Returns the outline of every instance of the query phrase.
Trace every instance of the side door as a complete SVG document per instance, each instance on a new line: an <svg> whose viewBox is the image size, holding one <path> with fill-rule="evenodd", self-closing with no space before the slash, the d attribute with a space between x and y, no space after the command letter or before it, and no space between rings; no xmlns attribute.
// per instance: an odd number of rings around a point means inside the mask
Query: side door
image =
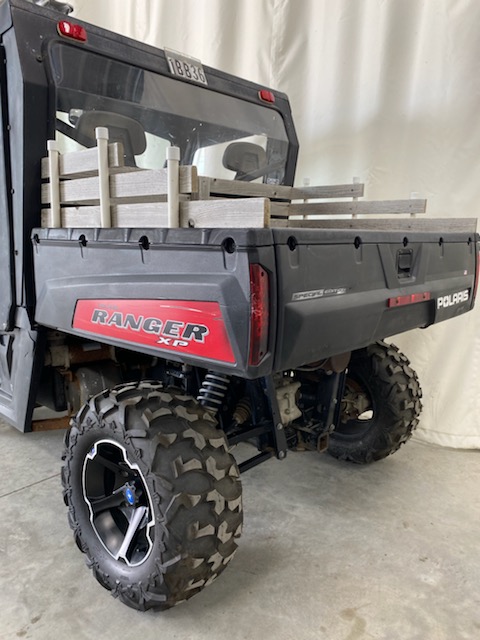
<svg viewBox="0 0 480 640"><path fill-rule="evenodd" d="M11 197L12 193L10 165L8 117L7 83L4 46L0 45L0 333L13 330L13 313L15 305L13 238L12 234L12 202Z"/></svg>

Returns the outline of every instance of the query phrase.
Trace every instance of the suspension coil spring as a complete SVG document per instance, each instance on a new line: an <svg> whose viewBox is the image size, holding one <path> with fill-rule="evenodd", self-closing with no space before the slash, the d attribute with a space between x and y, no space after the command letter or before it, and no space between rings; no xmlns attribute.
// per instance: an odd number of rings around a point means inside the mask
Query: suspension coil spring
<svg viewBox="0 0 480 640"><path fill-rule="evenodd" d="M200 404L211 412L216 413L222 404L230 382L229 377L223 374L217 373L210 371L206 375L198 394L197 399Z"/></svg>

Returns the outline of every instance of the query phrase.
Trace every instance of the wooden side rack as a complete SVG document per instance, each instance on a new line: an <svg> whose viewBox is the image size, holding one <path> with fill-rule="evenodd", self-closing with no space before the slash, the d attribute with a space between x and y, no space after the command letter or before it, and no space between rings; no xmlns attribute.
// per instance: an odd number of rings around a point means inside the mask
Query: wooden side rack
<svg viewBox="0 0 480 640"><path fill-rule="evenodd" d="M179 153L176 147L168 148L166 169L148 170L125 166L122 143L108 143L108 129L100 127L96 130L97 148L60 154L54 141L48 142L48 156L42 160L42 227L55 228L145 227L149 228L182 227L260 228L269 227L379 227L379 220L361 219L356 217L389 214L406 214L412 218L426 210L426 200L418 199L380 201L363 201L364 185L357 183L328 186L296 187L230 180L199 176L195 166L179 166ZM404 227L408 221L404 219L396 223L389 219L387 228ZM422 227L410 219L410 226Z"/></svg>

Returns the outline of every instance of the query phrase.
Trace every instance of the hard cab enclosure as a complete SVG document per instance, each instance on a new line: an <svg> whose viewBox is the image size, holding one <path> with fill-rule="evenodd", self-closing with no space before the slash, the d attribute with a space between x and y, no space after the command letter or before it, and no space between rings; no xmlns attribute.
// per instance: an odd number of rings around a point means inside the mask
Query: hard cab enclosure
<svg viewBox="0 0 480 640"><path fill-rule="evenodd" d="M251 380L304 366L361 348L391 335L457 316L473 308L478 264L477 238L474 221L395 220L306 221L284 213L292 199L302 198L302 191L292 189L298 146L287 96L199 64L178 54L161 51L20 0L0 2L1 65L0 188L1 243L0 350L0 414L20 430L30 431L34 406L42 405L69 413L72 409L71 396L63 389L80 364L116 362L120 353L139 370L158 359ZM97 127L108 127L111 143L121 145L121 161L110 177L112 228L101 228L97 221L98 195L91 192L92 171L78 174L70 196L67 168L61 178L62 223L59 229L49 225L50 194L42 164L49 140L55 140L65 157L94 147ZM215 196L215 217L185 217L183 228L169 229L156 216L164 203L147 189L137 196L122 191L130 176L144 175L148 186L164 169L166 148L178 146L182 165L197 167L191 191L183 196L180 211L195 212L205 183L197 174L208 175L209 201ZM252 198L265 216L260 224L243 223L244 195ZM100 391L108 376L102 372L98 383ZM236 190L225 184L231 180L242 187Z"/></svg>

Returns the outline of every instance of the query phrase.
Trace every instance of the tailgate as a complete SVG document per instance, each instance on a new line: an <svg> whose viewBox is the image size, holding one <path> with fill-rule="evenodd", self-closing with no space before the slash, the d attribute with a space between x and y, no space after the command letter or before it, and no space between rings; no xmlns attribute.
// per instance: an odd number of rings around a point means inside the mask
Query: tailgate
<svg viewBox="0 0 480 640"><path fill-rule="evenodd" d="M274 356L270 347L260 354L261 359L252 364L249 359L251 322L250 263L260 264L269 273L272 290L276 291L274 252L271 230L136 229L33 229L35 279L37 298L35 317L37 323L91 340L97 340L111 345L231 374L256 377L270 373ZM272 317L276 315L275 297L270 300ZM269 337L270 345L275 345L275 334L273 330Z"/></svg>
<svg viewBox="0 0 480 640"><path fill-rule="evenodd" d="M360 348L380 339L418 327L424 327L469 311L473 306L477 253L477 234L457 232L442 233L420 232L409 233L407 238L403 232L335 229L282 229L275 232L278 290L278 309L277 344L274 369L282 370L317 361L332 355Z"/></svg>

